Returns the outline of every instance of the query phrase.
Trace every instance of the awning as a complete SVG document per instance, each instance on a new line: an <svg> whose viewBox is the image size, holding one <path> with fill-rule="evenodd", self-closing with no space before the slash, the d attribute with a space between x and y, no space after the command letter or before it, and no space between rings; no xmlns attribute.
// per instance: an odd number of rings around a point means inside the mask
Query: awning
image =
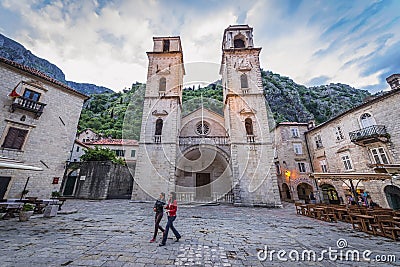
<svg viewBox="0 0 400 267"><path fill-rule="evenodd" d="M391 175L387 173L312 173L308 176L312 179L321 179L342 180L360 180L364 181L371 180L381 180L392 179Z"/></svg>
<svg viewBox="0 0 400 267"><path fill-rule="evenodd" d="M15 169L24 170L39 171L43 171L43 169L42 168L26 165L12 162L8 161L1 161L0 159L0 169Z"/></svg>
<svg viewBox="0 0 400 267"><path fill-rule="evenodd" d="M353 173L312 173L308 176L312 179L328 179L332 180L341 181L349 187L353 195L353 196L357 196L357 188L360 182L362 181L383 180L392 179L392 175L391 175L387 173L357 173L351 172ZM354 185L353 181L355 181L357 185Z"/></svg>

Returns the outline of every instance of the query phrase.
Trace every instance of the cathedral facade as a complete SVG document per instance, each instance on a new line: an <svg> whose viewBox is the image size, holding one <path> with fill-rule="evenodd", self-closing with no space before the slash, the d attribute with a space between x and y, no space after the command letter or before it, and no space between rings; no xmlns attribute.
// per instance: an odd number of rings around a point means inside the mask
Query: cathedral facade
<svg viewBox="0 0 400 267"><path fill-rule="evenodd" d="M252 28L246 25L235 25L227 28L224 32L222 46L222 57L220 69L223 89L223 115L202 107L188 114L182 115L182 94L185 71L180 37L153 37L153 51L147 53L149 62L140 138L132 197L133 200L148 200L158 197L160 192L176 191L178 199L183 202L206 202L217 201L234 203L235 205L280 207L281 205L274 161L274 142L268 119L268 111L263 91L259 59L261 49L254 46Z"/></svg>

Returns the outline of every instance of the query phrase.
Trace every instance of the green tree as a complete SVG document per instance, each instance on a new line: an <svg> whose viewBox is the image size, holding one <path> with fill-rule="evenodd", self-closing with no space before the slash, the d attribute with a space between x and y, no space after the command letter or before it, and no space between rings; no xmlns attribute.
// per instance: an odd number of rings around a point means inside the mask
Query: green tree
<svg viewBox="0 0 400 267"><path fill-rule="evenodd" d="M95 148L91 148L85 149L85 154L81 156L81 160L86 162L91 161L111 161L118 164L125 165L125 161L121 158L117 158L115 152L111 150L108 148L102 148L98 146L95 146Z"/></svg>

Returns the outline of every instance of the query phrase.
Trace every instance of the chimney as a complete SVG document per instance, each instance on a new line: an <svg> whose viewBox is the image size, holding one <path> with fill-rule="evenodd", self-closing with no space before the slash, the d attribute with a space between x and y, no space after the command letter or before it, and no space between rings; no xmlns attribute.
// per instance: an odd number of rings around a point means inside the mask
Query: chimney
<svg viewBox="0 0 400 267"><path fill-rule="evenodd" d="M307 129L309 130L315 127L315 120L310 120L308 123Z"/></svg>

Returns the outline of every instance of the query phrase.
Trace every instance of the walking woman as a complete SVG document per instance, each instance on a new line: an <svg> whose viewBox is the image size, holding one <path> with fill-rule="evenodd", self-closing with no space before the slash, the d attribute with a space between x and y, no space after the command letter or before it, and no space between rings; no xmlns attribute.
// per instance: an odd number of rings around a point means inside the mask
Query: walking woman
<svg viewBox="0 0 400 267"><path fill-rule="evenodd" d="M163 193L160 193L159 199L157 199L153 209L155 212L155 226L153 238L150 240L150 244L151 243L155 242L157 235L159 229L164 233L165 230L160 226L160 223L163 216L164 206L166 204L165 201L165 193L161 192Z"/></svg>
<svg viewBox="0 0 400 267"><path fill-rule="evenodd" d="M166 245L166 241L168 237L169 227L172 230L176 238L176 243L181 237L181 236L178 231L177 231L173 225L173 223L176 218L177 207L176 194L175 192L171 192L169 196L168 206L167 204L166 208L168 215L168 220L164 233L162 241L159 245L160 246L164 246Z"/></svg>

